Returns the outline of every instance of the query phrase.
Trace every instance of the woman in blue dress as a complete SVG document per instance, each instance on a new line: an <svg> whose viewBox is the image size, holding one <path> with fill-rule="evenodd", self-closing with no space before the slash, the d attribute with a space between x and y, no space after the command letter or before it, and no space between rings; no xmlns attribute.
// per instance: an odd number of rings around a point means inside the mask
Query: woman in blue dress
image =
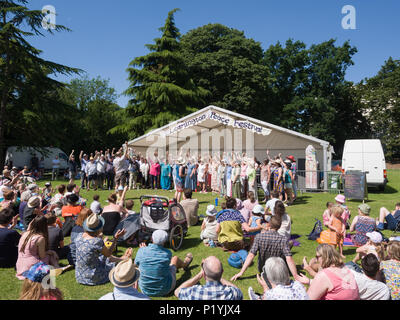
<svg viewBox="0 0 400 320"><path fill-rule="evenodd" d="M169 190L171 186L171 179L172 169L168 161L168 159L167 158L161 166L161 188L164 190Z"/></svg>
<svg viewBox="0 0 400 320"><path fill-rule="evenodd" d="M102 237L102 232L105 221L103 217L96 215L98 214L91 213L88 218L84 221L83 226L84 232L78 234L75 240L76 248L76 258L75 271L76 281L81 284L94 286L95 285L100 285L109 282L109 273L114 266L119 262L132 257L132 248L127 249L124 255L120 258L111 255L116 247L117 240L124 235L126 231L123 229L117 231L110 247L106 247Z"/></svg>

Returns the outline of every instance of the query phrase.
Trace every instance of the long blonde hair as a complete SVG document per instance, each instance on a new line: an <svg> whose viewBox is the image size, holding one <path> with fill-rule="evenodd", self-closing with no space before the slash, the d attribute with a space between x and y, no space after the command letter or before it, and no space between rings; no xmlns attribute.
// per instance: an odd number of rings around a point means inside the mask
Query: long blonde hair
<svg viewBox="0 0 400 320"><path fill-rule="evenodd" d="M44 289L41 282L36 282L32 281L29 279L24 279L23 285L22 288L20 295L19 300L39 300L42 298L48 299L51 297L56 298L56 300L63 300L63 296L61 291L57 288L53 289Z"/></svg>

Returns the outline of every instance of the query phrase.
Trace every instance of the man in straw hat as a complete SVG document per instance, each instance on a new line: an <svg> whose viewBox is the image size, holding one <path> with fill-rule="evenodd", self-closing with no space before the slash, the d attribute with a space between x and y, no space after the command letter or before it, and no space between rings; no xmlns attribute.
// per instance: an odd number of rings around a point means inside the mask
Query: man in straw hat
<svg viewBox="0 0 400 320"><path fill-rule="evenodd" d="M25 230L27 229L30 223L40 212L41 198L38 196L32 196L34 197L30 197L26 206L24 209L23 218L23 223Z"/></svg>
<svg viewBox="0 0 400 320"><path fill-rule="evenodd" d="M141 275L139 279L139 287L143 293L149 296L164 296L174 290L176 285L176 271L181 268L187 269L193 259L193 255L189 252L183 261L176 256L172 257L172 253L167 249L163 247L165 242L168 240L168 233L163 230L155 230L152 235L152 242L147 247L145 243L141 243L135 258L135 264L139 267Z"/></svg>
<svg viewBox="0 0 400 320"><path fill-rule="evenodd" d="M110 271L109 276L110 281L114 286L113 292L108 293L100 298L99 300L149 300L149 297L142 293L138 292L137 288L138 288L137 282L140 276L140 272L138 268L133 263L132 259L127 259L120 262Z"/></svg>

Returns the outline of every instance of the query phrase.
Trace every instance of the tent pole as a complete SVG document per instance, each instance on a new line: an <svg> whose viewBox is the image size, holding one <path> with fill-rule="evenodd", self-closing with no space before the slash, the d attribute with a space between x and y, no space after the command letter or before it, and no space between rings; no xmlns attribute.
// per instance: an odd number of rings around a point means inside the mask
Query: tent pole
<svg viewBox="0 0 400 320"><path fill-rule="evenodd" d="M324 191L327 191L328 189L328 185L327 176L328 178L327 171L327 145L323 144L323 162L324 180Z"/></svg>

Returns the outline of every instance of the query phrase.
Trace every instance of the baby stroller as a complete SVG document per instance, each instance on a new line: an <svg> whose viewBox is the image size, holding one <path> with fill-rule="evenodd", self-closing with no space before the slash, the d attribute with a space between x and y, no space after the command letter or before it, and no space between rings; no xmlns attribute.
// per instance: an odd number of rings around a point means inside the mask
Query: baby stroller
<svg viewBox="0 0 400 320"><path fill-rule="evenodd" d="M141 206L140 211L140 220L141 228L139 231L139 241L150 240L153 232L158 229L167 231L169 238L169 246L175 251L179 250L187 233L188 227L184 210L182 206L174 200L170 200L165 197L153 195L154 196L144 195L140 197Z"/></svg>

